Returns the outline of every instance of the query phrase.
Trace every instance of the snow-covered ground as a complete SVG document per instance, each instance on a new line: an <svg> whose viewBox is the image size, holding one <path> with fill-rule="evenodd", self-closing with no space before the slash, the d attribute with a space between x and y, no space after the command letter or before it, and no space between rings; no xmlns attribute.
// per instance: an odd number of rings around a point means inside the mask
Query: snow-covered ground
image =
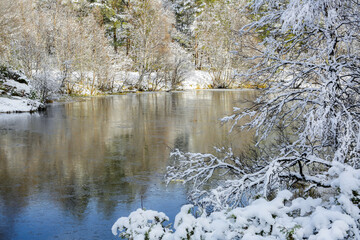
<svg viewBox="0 0 360 240"><path fill-rule="evenodd" d="M31 86L30 81L20 72L9 70L12 76L16 76L15 79L11 79L11 76L5 76L0 74L0 113L9 112L14 112L35 111L43 105L38 101L28 99L34 90ZM212 82L211 76L207 71L191 70L183 74L181 78L182 81L176 89L181 90L208 89L211 88ZM140 76L138 72L124 71L117 71L111 80L112 82L112 93L128 91L137 91L136 85ZM85 96L99 95L102 92L88 83L81 83L73 82L71 90L73 94ZM156 73L152 73L150 78L148 77L144 78L142 89L156 90L160 90L162 91L171 89L170 83L166 86L161 81L157 87L153 86ZM47 81L47 87L58 89L60 88L59 78L60 72L56 71L49 71L46 76L42 76ZM80 78L78 73L74 72L73 75L74 79ZM86 78L92 79L91 73L85 74ZM37 74L35 71L34 76ZM19 78L22 81L18 81Z"/></svg>
<svg viewBox="0 0 360 240"><path fill-rule="evenodd" d="M1 73L0 71L0 113L23 112L32 112L44 107L40 101L29 99L31 92L31 87L28 80L25 75L20 72L15 71L7 69L5 71L3 68Z"/></svg>
<svg viewBox="0 0 360 240"><path fill-rule="evenodd" d="M208 89L212 83L211 77L209 73L205 71L195 70L190 71L186 72L182 78L183 80L178 87L179 90ZM116 73L114 77L114 91L126 91L133 88L136 84L140 76L138 72L129 72L121 71ZM148 85L147 76L143 82L145 90ZM162 86L162 90L166 90L170 89L170 86ZM155 73L151 73L151 79L155 79L156 75ZM149 84L151 88L151 81Z"/></svg>
<svg viewBox="0 0 360 240"><path fill-rule="evenodd" d="M210 88L210 85L212 85L212 80L210 75L208 72L196 70L191 71L187 72L182 83L182 87L184 90L199 89L206 89Z"/></svg>
<svg viewBox="0 0 360 240"><path fill-rule="evenodd" d="M41 105L40 101L35 101L30 99L19 97L0 97L0 113L22 112L30 112L38 110Z"/></svg>

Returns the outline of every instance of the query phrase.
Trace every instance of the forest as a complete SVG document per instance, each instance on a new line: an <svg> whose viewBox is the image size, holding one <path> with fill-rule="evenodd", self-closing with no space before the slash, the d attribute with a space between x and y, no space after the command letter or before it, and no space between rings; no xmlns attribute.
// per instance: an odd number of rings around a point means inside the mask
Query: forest
<svg viewBox="0 0 360 240"><path fill-rule="evenodd" d="M141 0L137 1L111 0L88 1L40 0L13 1L5 0L1 3L0 62L1 68L20 71L33 80L34 92L43 102L53 94L96 95L102 93L122 92L128 90L148 91L182 89L182 83L195 74L206 75L203 82L188 83L188 88L232 88L241 86L240 81L236 80L238 74L248 66L249 62L244 61L247 53L254 47L258 37L240 37L239 30L249 20L240 10L243 4L241 1L175 1Z"/></svg>

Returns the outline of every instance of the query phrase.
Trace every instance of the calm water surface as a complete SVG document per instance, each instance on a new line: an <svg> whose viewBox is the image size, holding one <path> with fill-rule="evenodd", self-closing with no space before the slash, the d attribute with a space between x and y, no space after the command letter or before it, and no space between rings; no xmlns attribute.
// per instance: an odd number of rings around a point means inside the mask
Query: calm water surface
<svg viewBox="0 0 360 240"><path fill-rule="evenodd" d="M115 239L110 230L113 223L121 216L125 216L143 205L146 208L165 212L173 220L181 205L186 203L186 187L181 184L171 184L166 188L163 177L166 167L170 163L169 156L170 148L179 148L184 151L211 152L213 146L228 145L232 141L232 146L239 151L253 141L252 133L233 134L228 135L229 125L220 126L218 118L232 113L232 107L248 105L243 100L255 98L255 91L190 91L192 92L130 94L126 95L96 98L81 102L51 105L46 112L33 114L0 114L0 239Z"/></svg>

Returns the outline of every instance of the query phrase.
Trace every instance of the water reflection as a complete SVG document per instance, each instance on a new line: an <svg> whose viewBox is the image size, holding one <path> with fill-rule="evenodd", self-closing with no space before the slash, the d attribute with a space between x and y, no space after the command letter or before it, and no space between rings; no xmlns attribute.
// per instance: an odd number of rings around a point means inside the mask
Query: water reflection
<svg viewBox="0 0 360 240"><path fill-rule="evenodd" d="M94 98L84 102L52 105L45 113L0 115L0 239L52 239L57 237L61 239L103 239L111 238L110 227L119 216L125 215L141 206L140 199L142 195L145 207L166 212L171 218L175 215L180 206L186 202L183 186L179 185L164 186L162 178L167 165L170 148L179 148L185 151L207 152L215 145L223 145L231 142L239 151L253 140L252 133L235 134L228 136L229 125L221 127L217 119L231 113L233 106L245 105L243 99L252 99L256 96L254 91L195 91L193 92L132 94L112 97Z"/></svg>

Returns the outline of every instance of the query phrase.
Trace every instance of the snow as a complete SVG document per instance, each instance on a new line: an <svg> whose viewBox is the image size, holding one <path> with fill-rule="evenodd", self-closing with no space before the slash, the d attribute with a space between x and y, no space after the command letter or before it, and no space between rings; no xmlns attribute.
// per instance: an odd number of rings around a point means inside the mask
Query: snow
<svg viewBox="0 0 360 240"><path fill-rule="evenodd" d="M274 199L270 201L263 198L255 200L245 207L238 207L231 210L227 209L213 212L209 215L203 210L190 204L183 206L175 218L173 231L161 224L161 220L169 219L164 213L139 209L126 217L119 218L112 228L112 234L117 235L120 230L120 236L136 239L144 239L146 234L153 237L152 239L189 239L212 239L290 239L295 239L324 240L351 239L360 239L359 206L351 202L353 189L359 191L360 175L356 169L339 163L334 163L331 172L333 178L330 184L338 189L333 193L333 198L325 199L315 198L294 198L293 194L287 190L280 191ZM153 221L157 215L160 221Z"/></svg>
<svg viewBox="0 0 360 240"><path fill-rule="evenodd" d="M360 189L360 182L358 179L360 175L360 169L353 169L352 167L341 164L342 163L335 162L332 168L330 168L329 173L329 174L334 176L338 175L338 178L332 182L332 186L335 187L339 187L346 194L352 194L353 191L359 191Z"/></svg>
<svg viewBox="0 0 360 240"><path fill-rule="evenodd" d="M38 110L43 104L39 101L33 100L29 98L34 90L30 84L29 80L23 73L9 69L6 69L0 76L0 113L23 112L30 112Z"/></svg>
<svg viewBox="0 0 360 240"><path fill-rule="evenodd" d="M278 1L268 0L249 0L246 10L259 17L242 28L241 33L253 33L259 30L266 33L257 53L252 58L254 65L243 75L250 81L259 82L267 86L254 105L223 119L223 121L233 121L237 127L244 118L246 123L240 125L241 129L255 130L257 136L256 151L260 155L240 162L230 152L217 155L173 152L174 166L168 167L167 182L181 180L185 183L193 183L189 198L200 206L205 198L206 204L216 210L210 214L192 214L195 208L189 204L183 207L175 219L174 231L167 231L164 235L164 239L218 239L271 239L325 239L329 240L342 239L360 239L360 138L359 97L359 42L359 7L357 1L301 0ZM194 88L200 78L209 79L204 72L196 72L187 77L184 88ZM204 188L208 180L220 176L213 173L218 170L224 170L223 181L218 181L215 189ZM263 141L272 139L278 129L285 134L284 139L261 149ZM248 195L250 203L244 208L242 200L243 195ZM299 185L316 190L314 195L311 191L303 192ZM233 173L229 178L224 177L227 172ZM139 237L129 232L129 238Z"/></svg>
<svg viewBox="0 0 360 240"><path fill-rule="evenodd" d="M0 97L0 113L20 112L26 112L35 111L39 108L41 104L40 102L24 98L16 97L9 98L5 97Z"/></svg>
<svg viewBox="0 0 360 240"><path fill-rule="evenodd" d="M30 90L31 90L29 85L20 83L10 79L7 79L4 84L5 85L11 87L16 88L17 91L25 94L30 94Z"/></svg>
<svg viewBox="0 0 360 240"><path fill-rule="evenodd" d="M183 83L182 82L182 87L184 90L199 89L206 89L210 88L210 85L212 85L212 81L211 76L208 72L204 71L196 70L192 70L194 71L190 71L185 75L184 79L185 79Z"/></svg>
<svg viewBox="0 0 360 240"><path fill-rule="evenodd" d="M196 70L190 70L184 74L184 79L181 84L180 89L186 90L203 89L209 89L212 84L212 80L211 76L208 72L204 71ZM114 79L114 85L115 91L128 90L135 86L140 76L138 72L124 71L120 71L115 74ZM155 79L157 73L151 73L151 79ZM144 80L143 84L146 88L147 82L148 81ZM170 86L163 86L165 90ZM144 78L146 79L149 77L147 76Z"/></svg>
<svg viewBox="0 0 360 240"><path fill-rule="evenodd" d="M134 239L144 239L144 236L148 234L152 237L154 237L149 239L160 239L164 235L168 228L163 227L162 224L164 221L168 221L169 219L164 213L150 210L137 209L137 210L131 213L128 217L124 217L120 218L116 221L112 227L112 234L117 235L120 230L120 237L126 237L130 234L134 236Z"/></svg>

